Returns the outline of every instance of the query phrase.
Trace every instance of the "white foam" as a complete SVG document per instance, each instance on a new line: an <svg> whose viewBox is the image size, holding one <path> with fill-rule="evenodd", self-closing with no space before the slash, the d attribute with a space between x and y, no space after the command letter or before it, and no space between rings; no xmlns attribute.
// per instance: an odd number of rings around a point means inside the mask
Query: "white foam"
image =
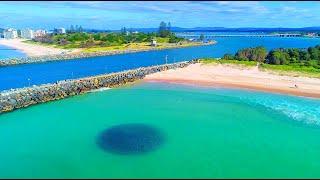
<svg viewBox="0 0 320 180"><path fill-rule="evenodd" d="M98 92L105 91L110 89L112 88L107 87L103 87L101 88L88 91L91 92Z"/></svg>
<svg viewBox="0 0 320 180"><path fill-rule="evenodd" d="M246 100L256 104L261 105L268 108L276 111L281 113L285 115L291 119L307 124L312 125L316 125L320 126L320 108L318 102L317 104L306 102L296 101L289 99L284 99L273 97L269 97L265 98L261 97L247 97Z"/></svg>

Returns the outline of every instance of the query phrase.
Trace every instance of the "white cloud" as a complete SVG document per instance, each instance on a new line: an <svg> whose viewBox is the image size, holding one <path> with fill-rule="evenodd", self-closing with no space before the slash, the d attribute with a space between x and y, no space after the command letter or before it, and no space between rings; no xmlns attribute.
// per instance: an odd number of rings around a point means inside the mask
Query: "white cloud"
<svg viewBox="0 0 320 180"><path fill-rule="evenodd" d="M18 2L12 3L10 2L0 3L0 14L7 15L12 12L16 13L15 17L29 16L37 19L38 17L45 16L49 19L56 19L51 21L58 21L62 20L83 22L89 24L93 21L102 26L112 21L116 24L129 24L135 26L147 24L149 26L156 26L161 20L175 22L175 26L238 26L250 26L265 25L266 22L277 24L292 21L290 17L298 18L302 19L304 17L312 18L313 17L319 19L320 13L316 10L320 8L319 3L314 3L315 5L309 5L304 3L274 2L242 1L166 1L168 2L160 1L69 1L59 2L61 1L47 2ZM1 4L10 4L12 9L27 9L27 12L22 10L11 11L5 8L1 9ZM32 12L32 8L40 10ZM300 24L306 24L304 21ZM115 26L113 23L111 26Z"/></svg>

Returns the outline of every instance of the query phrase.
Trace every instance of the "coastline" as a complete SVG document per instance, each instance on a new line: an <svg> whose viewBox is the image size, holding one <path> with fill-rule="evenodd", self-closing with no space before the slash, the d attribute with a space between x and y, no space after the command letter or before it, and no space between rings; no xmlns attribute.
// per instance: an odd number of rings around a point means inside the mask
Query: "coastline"
<svg viewBox="0 0 320 180"><path fill-rule="evenodd" d="M72 53L78 51L76 50L65 50L51 47L47 46L43 46L34 44L24 43L23 41L27 40L25 39L0 39L0 44L5 46L13 48L21 51L27 55L28 56L32 57L36 56L53 55L57 55L67 53Z"/></svg>
<svg viewBox="0 0 320 180"><path fill-rule="evenodd" d="M165 72L160 72L153 74L147 75L144 79L145 82L160 82L181 84L214 87L221 87L242 89L255 90L259 91L292 95L315 98L320 98L320 79L314 78L302 77L282 76L259 70L257 67L246 67L246 68L227 65L206 65L199 63L193 64L183 69L169 70Z"/></svg>
<svg viewBox="0 0 320 180"><path fill-rule="evenodd" d="M22 57L18 58L13 57L13 58L0 59L0 66L6 66L23 64L34 63L38 63L54 61L67 60L77 60L85 58L104 56L108 56L122 54L136 53L140 52L155 51L168 49L189 48L187 47L203 46L212 45L217 43L218 42L214 41L213 42L188 45L178 45L169 47L165 47L157 48L159 47L154 47L147 49L138 49L116 50L107 51L89 52L82 52L81 50L77 49L72 51L72 50L69 51L60 49L56 50L53 54L42 55ZM46 48L52 49L51 47L47 47L42 45L35 45L31 44L31 46L37 47L30 50L35 51L41 51L42 49L42 54L48 51L50 51ZM12 46L9 47L19 49L12 44L11 43ZM24 48L20 46L19 48L23 49ZM27 42L22 44L27 44L28 46ZM8 46L10 45L7 45L3 44L3 45ZM1 42L5 42L7 41L3 41ZM58 48L53 48L56 49Z"/></svg>
<svg viewBox="0 0 320 180"><path fill-rule="evenodd" d="M146 67L125 71L120 72L87 77L78 79L74 79L59 81L55 83L44 84L37 86L28 87L9 90L1 91L0 94L0 114L5 112L9 112L18 109L30 106L31 105L57 100L85 93L106 90L110 88L119 86L136 81L136 80L143 79L146 75L154 73L171 69L182 68L198 62L198 60L190 60L192 61L187 61L170 64L159 65Z"/></svg>

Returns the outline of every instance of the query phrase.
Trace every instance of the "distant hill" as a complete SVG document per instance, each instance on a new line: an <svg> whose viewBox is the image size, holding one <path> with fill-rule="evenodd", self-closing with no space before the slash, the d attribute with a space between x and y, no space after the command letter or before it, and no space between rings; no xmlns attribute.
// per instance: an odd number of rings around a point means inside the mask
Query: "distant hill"
<svg viewBox="0 0 320 180"><path fill-rule="evenodd" d="M215 27L201 27L187 28L177 27L173 27L170 29L174 32L280 32L299 31L318 32L320 31L320 27L313 27L293 28L281 28L283 27L275 28L255 28L249 27L235 28ZM128 28L127 30L131 31L148 32L154 32L158 31L158 28ZM121 31L119 30L111 30L114 31Z"/></svg>
<svg viewBox="0 0 320 180"><path fill-rule="evenodd" d="M307 32L316 31L320 31L320 27L313 27L295 28L280 28L282 27L276 28L253 28L249 27L241 28L233 28L215 27L198 27L194 28L183 28L178 31L191 32L279 32L298 31L309 31Z"/></svg>
<svg viewBox="0 0 320 180"><path fill-rule="evenodd" d="M173 32L177 32L194 31L202 31L219 30L224 28L222 27L201 27L189 28L175 27L171 27L171 29ZM157 32L158 30L158 28L127 28L128 31L132 31L147 32ZM115 32L116 32L121 30L111 30Z"/></svg>
<svg viewBox="0 0 320 180"><path fill-rule="evenodd" d="M216 27L197 27L191 28L175 27L171 27L172 32L290 32L294 31L305 32L320 32L320 26L318 27L313 27L293 28L285 28L281 27L275 28L260 28L246 27L236 28ZM148 33L149 32L157 32L159 28L127 28L128 31L135 31ZM104 32L118 32L121 30L113 30L93 29L84 29L85 32L93 33ZM3 33L4 29L5 28L0 28L0 33Z"/></svg>
<svg viewBox="0 0 320 180"><path fill-rule="evenodd" d="M105 30L91 29L84 29L84 32L93 33L97 33L108 32L112 32L109 30Z"/></svg>

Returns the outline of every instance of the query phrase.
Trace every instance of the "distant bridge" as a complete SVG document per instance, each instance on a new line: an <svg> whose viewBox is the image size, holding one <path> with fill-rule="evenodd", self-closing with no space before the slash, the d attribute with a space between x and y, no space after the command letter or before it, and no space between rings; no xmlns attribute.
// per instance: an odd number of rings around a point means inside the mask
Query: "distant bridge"
<svg viewBox="0 0 320 180"><path fill-rule="evenodd" d="M233 35L223 34L211 34L209 35L204 35L205 38L223 37L300 37L303 35L299 34L246 34L237 34ZM186 38L200 38L200 35L182 34L175 34L179 37Z"/></svg>

